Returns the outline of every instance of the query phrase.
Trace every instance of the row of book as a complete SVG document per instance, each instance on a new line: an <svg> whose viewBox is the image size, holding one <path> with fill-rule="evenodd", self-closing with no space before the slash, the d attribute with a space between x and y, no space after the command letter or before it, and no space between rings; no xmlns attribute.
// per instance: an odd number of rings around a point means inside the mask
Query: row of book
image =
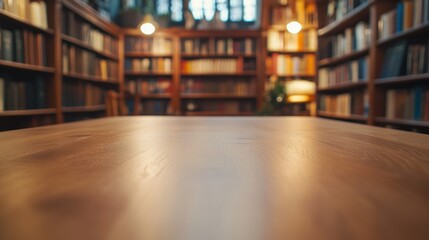
<svg viewBox="0 0 429 240"><path fill-rule="evenodd" d="M327 24L331 23L335 21L340 20L350 12L354 9L358 7L367 2L369 1L367 0L329 0L329 1L326 14L327 18Z"/></svg>
<svg viewBox="0 0 429 240"><path fill-rule="evenodd" d="M151 72L160 73L171 73L172 69L172 62L171 58L163 58L160 57L156 58L127 58L125 61L125 69L127 70L131 70L137 72L142 72L147 73Z"/></svg>
<svg viewBox="0 0 429 240"><path fill-rule="evenodd" d="M77 15L71 11L64 8L62 18L62 28L63 34L73 37L77 39L99 51L103 51L108 52L114 54L118 54L118 48L117 39L110 35L100 30L93 25Z"/></svg>
<svg viewBox="0 0 429 240"><path fill-rule="evenodd" d="M321 95L318 100L319 100L318 109L320 112L332 114L339 116L347 116L354 115L367 116L369 108L369 100L368 96L367 91L353 91L355 92L346 93L335 95Z"/></svg>
<svg viewBox="0 0 429 240"><path fill-rule="evenodd" d="M318 74L318 88L321 89L347 84L354 83L363 82L368 80L368 57L365 57L342 64L334 67L320 68Z"/></svg>
<svg viewBox="0 0 429 240"><path fill-rule="evenodd" d="M63 44L62 49L63 73L67 73L82 74L82 75L98 77L103 80L112 81L117 81L118 73L118 64L113 61L99 57L94 53L69 44Z"/></svg>
<svg viewBox="0 0 429 240"><path fill-rule="evenodd" d="M228 79L222 80L208 80L200 79L186 78L181 80L181 93L187 94L200 93L210 93L229 94L233 94L239 96L244 96L251 95L255 93L255 82L247 80Z"/></svg>
<svg viewBox="0 0 429 240"><path fill-rule="evenodd" d="M41 66L48 66L48 60L46 50L47 42L46 38L43 34L34 32L27 30L16 29L12 30L0 26L0 59L17 62Z"/></svg>
<svg viewBox="0 0 429 240"><path fill-rule="evenodd" d="M385 111L387 119L401 119L421 121L429 121L429 89L422 87L424 86L419 85L411 88L399 89L390 89L386 91L386 98Z"/></svg>
<svg viewBox="0 0 429 240"><path fill-rule="evenodd" d="M379 38L382 39L386 38L396 33L401 32L406 30L420 25L423 23L429 22L429 0L402 0L397 3L397 7L381 15L379 21Z"/></svg>
<svg viewBox="0 0 429 240"><path fill-rule="evenodd" d="M222 59L207 59L185 60L181 60L181 67L182 73L242 73L248 71L256 71L256 63L255 59L242 59L244 58L230 59L224 58Z"/></svg>
<svg viewBox="0 0 429 240"><path fill-rule="evenodd" d="M315 56L312 54L306 54L294 56L295 55L281 54L273 53L272 56L266 59L266 68L268 72L271 72L271 74L281 75L302 74L306 74L310 75L315 74Z"/></svg>
<svg viewBox="0 0 429 240"><path fill-rule="evenodd" d="M170 101L171 100L143 100L138 103L137 113L136 111L135 113L135 103L134 99L128 99L126 103L127 105L129 115L130 114L152 115L167 115L172 114L172 107Z"/></svg>
<svg viewBox="0 0 429 240"><path fill-rule="evenodd" d="M186 39L182 40L181 45L181 52L184 54L199 54L203 55L212 54L230 55L235 54L243 54L248 55L256 53L256 41L251 38L230 38L208 39L201 39L197 38L195 39Z"/></svg>
<svg viewBox="0 0 429 240"><path fill-rule="evenodd" d="M404 75L427 73L429 72L429 38L424 38L422 39L417 39L416 42L409 43L406 41L400 41L390 46L385 50L383 63L382 65L380 77L383 78L394 77Z"/></svg>
<svg viewBox="0 0 429 240"><path fill-rule="evenodd" d="M297 0L295 3L295 9L297 20L307 27L313 27L317 26L317 9L315 3L309 3L305 4L305 2L301 0ZM291 8L287 4L279 3L281 6L273 8L271 15L271 25L284 27L294 16Z"/></svg>
<svg viewBox="0 0 429 240"><path fill-rule="evenodd" d="M357 51L363 50L369 48L370 45L371 33L369 26L366 22L361 22L352 28L348 28L342 33L332 36L325 40L324 46L320 50L321 58L327 58L336 57L351 53Z"/></svg>
<svg viewBox="0 0 429 240"><path fill-rule="evenodd" d="M31 79L27 77L29 79L15 79L9 75L0 76L0 112L10 110L16 110L33 109L46 108L47 101L46 100L46 85L45 80L40 76L32 76Z"/></svg>
<svg viewBox="0 0 429 240"><path fill-rule="evenodd" d="M92 106L101 105L105 104L106 99L105 98L105 90L96 85L89 83L78 82L68 81L64 81L62 85L62 103L64 107L83 106Z"/></svg>
<svg viewBox="0 0 429 240"><path fill-rule="evenodd" d="M182 110L185 112L211 111L214 112L237 113L242 112L250 112L255 110L255 104L251 101L228 101L206 100L201 100L197 101L193 100L187 100L182 102Z"/></svg>
<svg viewBox="0 0 429 240"><path fill-rule="evenodd" d="M286 31L281 31L269 30L267 36L267 49L270 51L304 51L302 50L311 51L317 51L317 31L314 29L308 29L310 30L302 31L297 34L293 34Z"/></svg>
<svg viewBox="0 0 429 240"><path fill-rule="evenodd" d="M159 78L150 78L148 79L143 79L131 80L127 81L126 88L126 89L129 93L133 95L137 94L141 96L143 96L149 94L163 94L170 93L171 91L171 86L172 82L171 79Z"/></svg>
<svg viewBox="0 0 429 240"><path fill-rule="evenodd" d="M47 9L45 1L41 0L37 1L23 0L0 0L0 9L6 11L15 15L32 23L32 24L41 28L47 29L48 27L47 13Z"/></svg>
<svg viewBox="0 0 429 240"><path fill-rule="evenodd" d="M125 51L128 52L141 52L157 54L172 54L173 45L172 44L172 38L158 37L154 36L156 37L149 37L145 38L137 37L126 37L125 40Z"/></svg>

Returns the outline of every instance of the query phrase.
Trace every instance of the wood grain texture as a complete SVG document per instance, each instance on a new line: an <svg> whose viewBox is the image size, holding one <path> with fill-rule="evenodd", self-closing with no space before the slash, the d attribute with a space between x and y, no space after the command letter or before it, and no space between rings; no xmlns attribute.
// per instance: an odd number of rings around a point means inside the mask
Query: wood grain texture
<svg viewBox="0 0 429 240"><path fill-rule="evenodd" d="M215 118L195 117L191 118L169 117L119 117L0 133L0 239L95 239L202 240L339 239L429 239L429 136L322 119L298 117L233 117Z"/></svg>

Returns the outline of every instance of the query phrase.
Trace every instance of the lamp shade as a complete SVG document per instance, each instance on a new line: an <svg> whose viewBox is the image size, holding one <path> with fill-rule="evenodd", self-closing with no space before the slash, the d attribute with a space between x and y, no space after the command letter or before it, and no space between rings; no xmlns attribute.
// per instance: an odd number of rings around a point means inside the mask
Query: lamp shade
<svg viewBox="0 0 429 240"><path fill-rule="evenodd" d="M154 33L156 30L158 26L158 25L154 19L153 18L151 14L146 14L143 18L143 19L139 27L140 31L144 34L146 35L150 35Z"/></svg>
<svg viewBox="0 0 429 240"><path fill-rule="evenodd" d="M314 82L306 80L294 80L286 82L286 90L287 98L288 102L306 102L310 101L312 96L314 95L316 87Z"/></svg>

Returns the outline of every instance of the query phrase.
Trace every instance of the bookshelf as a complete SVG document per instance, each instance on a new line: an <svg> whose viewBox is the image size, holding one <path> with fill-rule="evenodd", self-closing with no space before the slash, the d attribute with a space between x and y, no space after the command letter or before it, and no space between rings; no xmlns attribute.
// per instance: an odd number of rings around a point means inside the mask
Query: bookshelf
<svg viewBox="0 0 429 240"><path fill-rule="evenodd" d="M297 0L293 1L272 0L268 2L265 10L269 20L265 22L266 26L264 33L264 45L263 56L265 56L265 91L267 92L279 83L286 88L286 95L288 84L297 80L308 82L315 83L316 74L315 70L317 47L317 16L316 3L312 1ZM312 98L294 102L291 98L286 97L284 106L280 114L285 115L314 115L313 110L314 102ZM302 24L303 28L299 33L295 34L290 33L286 30L286 26L290 20L295 18Z"/></svg>
<svg viewBox="0 0 429 240"><path fill-rule="evenodd" d="M52 45L55 41L54 36L55 21L51 14L54 11L55 5L52 1L40 1L36 2L24 1L8 1L3 3L0 9L0 93L0 130L5 130L51 124L56 122L56 100L58 96L53 90L56 84L55 71L55 53L48 46Z"/></svg>
<svg viewBox="0 0 429 240"><path fill-rule="evenodd" d="M327 1L319 5L319 22L322 27L318 30L319 42L319 51L317 64L318 68L317 97L317 116L323 117L363 123L367 123L369 119L369 102L370 66L370 50L373 31L372 26L373 21L370 17L370 12L373 1L353 0L355 1Z"/></svg>
<svg viewBox="0 0 429 240"><path fill-rule="evenodd" d="M180 80L179 95L180 114L188 116L239 116L254 115L262 99L262 92L259 92L257 87L260 83L261 64L260 63L260 32L255 30L225 30L203 31L186 30L177 32L179 41L179 76Z"/></svg>
<svg viewBox="0 0 429 240"><path fill-rule="evenodd" d="M105 116L105 111L106 91L113 90L118 92L121 90L122 78L120 71L120 67L121 61L119 52L120 38L120 28L104 20L91 8L80 1L64 1L61 2L61 32L60 36L61 52L61 97L62 95L61 108L62 118L66 121L72 121Z"/></svg>
<svg viewBox="0 0 429 240"><path fill-rule="evenodd" d="M7 130L45 125L105 116L104 91L111 90L120 91L122 75L119 66L122 60L119 51L120 28L102 19L87 5L81 1L74 0L48 1L12 0L3 2L0 8L0 115L0 130ZM90 69L86 66L98 66Z"/></svg>
<svg viewBox="0 0 429 240"><path fill-rule="evenodd" d="M428 35L429 31L429 0L388 1L376 0L359 1L355 0L353 6L344 5L346 14L340 18L333 12L326 14L334 1L323 2L319 4L319 21L326 24L318 30L320 48L318 63L318 116L379 126L419 132L429 132L429 43ZM327 18L320 17L327 14ZM353 36L360 36L356 40ZM363 92L363 98L359 92Z"/></svg>
<svg viewBox="0 0 429 240"><path fill-rule="evenodd" d="M136 115L173 115L178 113L177 100L177 93L178 73L176 68L178 57L175 51L177 42L177 38L173 31L159 31L151 36L146 36L136 29L123 29L124 36L125 86L125 99L129 114Z"/></svg>

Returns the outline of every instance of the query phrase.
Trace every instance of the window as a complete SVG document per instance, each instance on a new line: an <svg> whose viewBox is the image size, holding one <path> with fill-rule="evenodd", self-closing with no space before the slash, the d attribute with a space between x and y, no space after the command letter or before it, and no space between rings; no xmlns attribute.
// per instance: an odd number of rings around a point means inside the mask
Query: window
<svg viewBox="0 0 429 240"><path fill-rule="evenodd" d="M172 22L183 22L183 11L184 1L188 1L188 7L196 20L201 20L204 16L209 21L213 19L216 10L220 11L220 19L225 22L247 22L251 23L256 21L257 13L257 0L154 0L156 8L156 15L160 15L171 14L171 18Z"/></svg>
<svg viewBox="0 0 429 240"><path fill-rule="evenodd" d="M213 17L216 9L220 11L220 17L222 21L241 22L256 22L256 7L257 9L256 0L190 0L189 4L189 8L193 15L195 19L200 20L205 16L206 19L210 21Z"/></svg>

